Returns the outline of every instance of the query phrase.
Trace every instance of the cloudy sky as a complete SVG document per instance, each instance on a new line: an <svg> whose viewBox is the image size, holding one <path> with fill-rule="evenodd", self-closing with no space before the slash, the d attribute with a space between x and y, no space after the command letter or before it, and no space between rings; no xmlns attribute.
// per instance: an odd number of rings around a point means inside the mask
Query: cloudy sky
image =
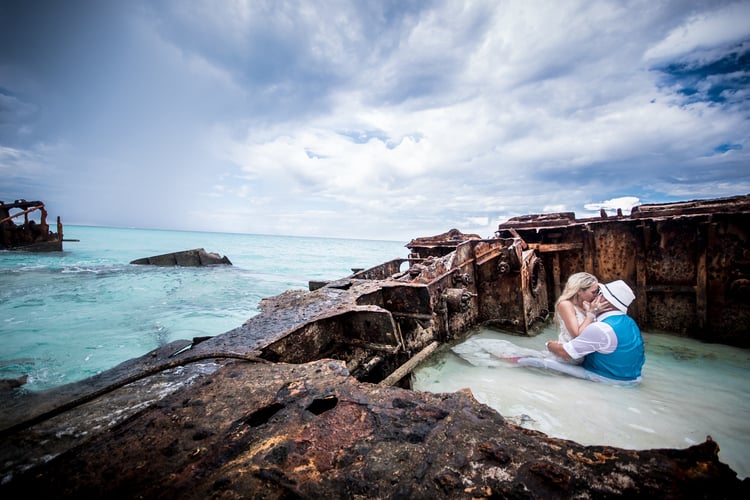
<svg viewBox="0 0 750 500"><path fill-rule="evenodd" d="M1 0L0 5L0 200L41 199L63 223L274 234L404 240L441 233L451 228L491 237L498 223L517 215L571 210L583 218L600 208L750 194L750 1L644 0L474 0L289 0L143 0L113 1Z"/></svg>

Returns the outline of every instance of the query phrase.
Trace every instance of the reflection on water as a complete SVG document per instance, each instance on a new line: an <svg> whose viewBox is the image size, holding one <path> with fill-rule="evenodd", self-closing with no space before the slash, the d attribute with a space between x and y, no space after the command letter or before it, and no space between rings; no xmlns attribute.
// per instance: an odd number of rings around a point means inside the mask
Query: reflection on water
<svg viewBox="0 0 750 500"><path fill-rule="evenodd" d="M490 366L474 366L450 351L443 352L418 369L413 376L413 389L434 392L450 392L469 387L478 401L493 407L507 419L524 427L541 431L551 436L573 440L585 445L609 445L629 449L682 448L704 441L709 434L721 446L720 459L732 467L741 478L750 476L750 351L662 334L644 334L647 357L641 384L635 387L611 386L534 368L523 367L507 362L497 362ZM545 341L555 339L554 327L550 327L542 334L532 339L482 329L473 338L504 339L526 348L543 350Z"/></svg>

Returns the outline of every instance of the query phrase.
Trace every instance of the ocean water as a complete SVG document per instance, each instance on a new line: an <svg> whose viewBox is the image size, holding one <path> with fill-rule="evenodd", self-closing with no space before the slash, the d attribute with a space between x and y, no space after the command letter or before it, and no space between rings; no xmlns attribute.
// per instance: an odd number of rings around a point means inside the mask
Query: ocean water
<svg viewBox="0 0 750 500"><path fill-rule="evenodd" d="M64 244L64 252L46 253L0 252L0 379L28 375L27 390L40 390L76 381L95 374L175 340L217 335L235 328L257 313L259 300L293 289L307 289L309 280L337 279L352 274L352 268L368 268L386 261L407 256L406 242L356 240L74 226L65 226L65 238L81 240ZM233 265L196 268L131 265L130 261L139 258L200 247L227 256Z"/></svg>
<svg viewBox="0 0 750 500"><path fill-rule="evenodd" d="M629 449L684 448L704 441L709 434L720 446L720 459L732 467L741 479L750 476L750 350L715 344L709 344L665 334L643 332L647 358L642 373L642 382L637 386L617 386L580 379L547 370L525 367L506 361L491 359L469 362L449 350L432 358L413 374L413 389L439 393L469 388L477 400L495 409L507 419L521 426L587 445L608 445ZM472 335L471 339L501 339L525 348L545 350L544 341L556 339L555 327L551 325L540 336L529 338L483 329Z"/></svg>

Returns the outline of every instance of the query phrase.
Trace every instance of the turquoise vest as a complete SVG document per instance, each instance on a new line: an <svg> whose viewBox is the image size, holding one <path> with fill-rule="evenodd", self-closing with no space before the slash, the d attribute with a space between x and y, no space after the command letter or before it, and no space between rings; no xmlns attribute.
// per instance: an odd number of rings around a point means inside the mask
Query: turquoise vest
<svg viewBox="0 0 750 500"><path fill-rule="evenodd" d="M605 317L602 321L612 327L618 339L617 349L613 353L607 354L595 352L586 356L582 366L586 369L611 379L627 381L637 379L641 374L641 369L645 361L644 346L640 331L635 321L626 314Z"/></svg>

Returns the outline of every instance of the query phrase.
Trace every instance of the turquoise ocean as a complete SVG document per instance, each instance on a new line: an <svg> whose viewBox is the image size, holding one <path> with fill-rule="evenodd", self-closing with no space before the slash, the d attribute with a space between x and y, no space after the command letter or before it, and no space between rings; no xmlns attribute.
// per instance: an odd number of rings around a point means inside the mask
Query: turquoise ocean
<svg viewBox="0 0 750 500"><path fill-rule="evenodd" d="M79 242L66 242L64 252L44 254L0 252L0 378L29 377L24 390L41 390L84 379L174 340L217 335L235 328L259 312L259 301L291 289L308 289L308 281L338 279L350 275L353 268L365 268L408 255L405 241L378 241L77 226L65 226L65 237ZM532 369L521 369L504 363L473 367L449 351L416 370L413 381L416 390L447 392L469 387L477 398L519 425L585 444L605 444L631 449L680 448L703 441L709 434L721 444L721 458L743 477L750 477L750 350L705 343L656 332L644 332L647 357L643 382L636 388L614 387ZM193 268L130 265L134 259L198 247L228 257L234 265ZM523 338L481 329L474 335L505 339L527 348L542 349L545 341L556 337L551 326L539 337Z"/></svg>
<svg viewBox="0 0 750 500"><path fill-rule="evenodd" d="M27 390L40 390L76 381L95 374L175 340L217 335L235 328L259 312L259 300L293 289L308 289L308 281L336 279L352 274L352 268L368 268L386 261L407 256L406 242L194 232L66 225L64 238L80 240L64 243L64 251L49 253L0 252L0 379L28 375ZM185 267L160 267L128 264L134 259L200 247L228 257L233 266Z"/></svg>

